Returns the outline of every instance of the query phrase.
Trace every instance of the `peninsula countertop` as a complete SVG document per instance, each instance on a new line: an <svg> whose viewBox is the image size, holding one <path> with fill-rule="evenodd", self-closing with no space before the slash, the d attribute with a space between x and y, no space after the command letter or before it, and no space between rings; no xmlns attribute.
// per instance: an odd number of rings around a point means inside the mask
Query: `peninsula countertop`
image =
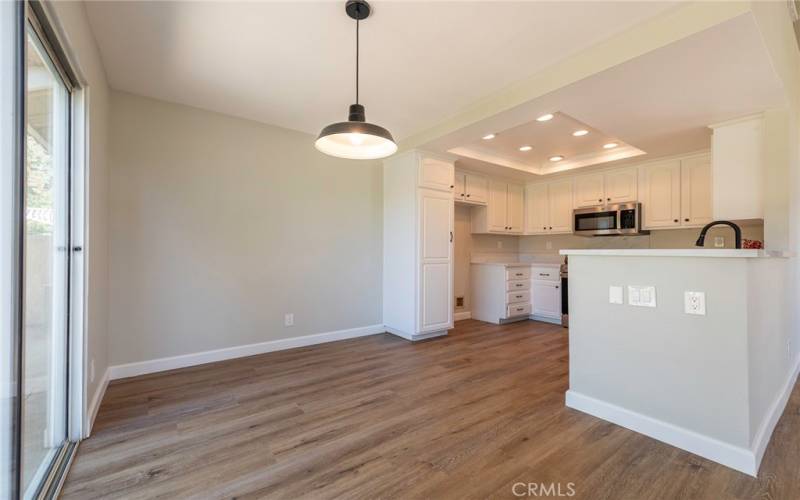
<svg viewBox="0 0 800 500"><path fill-rule="evenodd" d="M560 251L560 255L575 256L620 256L643 257L695 257L718 258L783 258L791 256L786 252L770 252L759 249L717 249L685 248L683 249L565 249Z"/></svg>

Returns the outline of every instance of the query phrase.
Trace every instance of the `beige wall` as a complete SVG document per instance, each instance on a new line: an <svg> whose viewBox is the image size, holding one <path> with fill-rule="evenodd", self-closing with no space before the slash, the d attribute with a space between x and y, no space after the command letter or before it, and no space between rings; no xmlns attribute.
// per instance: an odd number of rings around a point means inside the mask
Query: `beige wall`
<svg viewBox="0 0 800 500"><path fill-rule="evenodd" d="M89 115L88 183L87 215L88 231L87 239L84 243L88 274L87 293L87 366L95 365L95 378L87 380L87 402L92 401L99 388L104 373L108 365L108 223L108 168L107 149L109 118L109 92L104 69L82 2L51 2L57 18L56 22L61 27L75 64L84 78L88 94Z"/></svg>
<svg viewBox="0 0 800 500"><path fill-rule="evenodd" d="M111 183L111 362L115 365L382 323L381 311L382 239L382 176L380 163L335 159L315 151L311 135L120 92L112 92ZM294 313L295 326L284 327L284 313Z"/></svg>

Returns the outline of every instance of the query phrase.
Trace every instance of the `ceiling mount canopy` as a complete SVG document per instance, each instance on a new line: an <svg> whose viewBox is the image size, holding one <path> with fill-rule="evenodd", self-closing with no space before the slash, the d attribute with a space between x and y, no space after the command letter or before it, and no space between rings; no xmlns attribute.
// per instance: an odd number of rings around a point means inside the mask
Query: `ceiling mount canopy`
<svg viewBox="0 0 800 500"><path fill-rule="evenodd" d="M370 15L371 9L368 3L364 0L347 0L345 7L347 15L356 21L356 103L351 105L349 109L348 121L335 123L327 126L321 131L315 143L315 147L320 151L331 156L352 159L373 159L384 158L396 152L397 147L390 132L384 128L377 125L366 122L364 105L359 104L359 23Z"/></svg>

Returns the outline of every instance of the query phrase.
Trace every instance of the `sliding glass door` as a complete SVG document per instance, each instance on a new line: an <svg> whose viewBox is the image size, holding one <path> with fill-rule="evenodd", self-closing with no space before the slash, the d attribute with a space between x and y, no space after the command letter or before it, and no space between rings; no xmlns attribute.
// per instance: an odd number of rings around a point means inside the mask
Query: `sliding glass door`
<svg viewBox="0 0 800 500"><path fill-rule="evenodd" d="M82 392L84 375L79 320L82 316L82 273L71 271L82 263L72 235L82 235L82 203L82 176L75 175L76 150L83 154L83 147L76 148L75 108L80 109L81 121L86 114L77 106L74 86L74 73L66 70L64 52L49 24L44 4L34 1L0 3L0 231L0 416L0 498L36 498L54 494L63 476L65 466L83 432L84 397Z"/></svg>
<svg viewBox="0 0 800 500"><path fill-rule="evenodd" d="M70 149L70 92L38 34L29 26L26 35L26 168L24 180L25 197L24 240L23 381L21 462L22 478L21 491L30 498L45 476L67 440L67 380L70 231Z"/></svg>

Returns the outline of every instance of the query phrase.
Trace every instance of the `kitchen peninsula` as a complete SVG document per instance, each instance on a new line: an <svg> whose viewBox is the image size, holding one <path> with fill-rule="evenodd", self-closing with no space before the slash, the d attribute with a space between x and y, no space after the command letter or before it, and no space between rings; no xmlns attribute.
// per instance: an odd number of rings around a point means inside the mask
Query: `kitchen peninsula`
<svg viewBox="0 0 800 500"><path fill-rule="evenodd" d="M722 250L706 249L644 250L562 250L560 254L569 256L570 274L569 389L566 395L567 406L607 420L754 476L797 375L798 359L791 359L786 294L788 258L758 250Z"/></svg>

